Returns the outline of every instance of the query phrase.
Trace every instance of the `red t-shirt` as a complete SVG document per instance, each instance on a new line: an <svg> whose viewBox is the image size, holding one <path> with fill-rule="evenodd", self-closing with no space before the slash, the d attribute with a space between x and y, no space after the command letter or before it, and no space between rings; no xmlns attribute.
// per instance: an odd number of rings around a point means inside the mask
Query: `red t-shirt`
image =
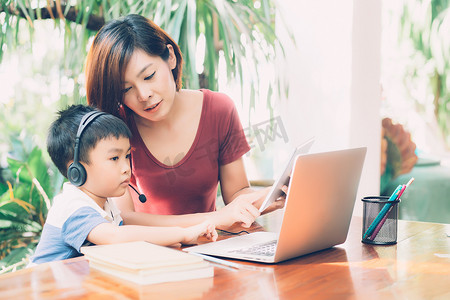
<svg viewBox="0 0 450 300"><path fill-rule="evenodd" d="M250 150L236 109L232 100L224 94L207 90L200 90L204 93L201 116L198 129L193 143L190 149L183 159L173 166L169 166L159 161L153 156L145 145L139 133L132 117L127 118L130 129L133 135L131 142L132 184L138 187L139 191L146 195L147 201L142 203L135 199L134 204L136 211L154 214L169 214L173 215L214 211L219 179L219 166L230 163L238 159Z"/></svg>

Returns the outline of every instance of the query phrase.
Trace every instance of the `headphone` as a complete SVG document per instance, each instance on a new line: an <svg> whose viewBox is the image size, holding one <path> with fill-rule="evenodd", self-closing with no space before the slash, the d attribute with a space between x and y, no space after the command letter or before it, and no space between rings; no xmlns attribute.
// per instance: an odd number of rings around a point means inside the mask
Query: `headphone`
<svg viewBox="0 0 450 300"><path fill-rule="evenodd" d="M76 137L74 149L74 158L73 162L69 167L67 172L67 176L70 183L77 187L81 186L85 183L87 178L87 174L85 169L83 165L79 161L79 146L81 135L88 125L98 117L106 114L105 112L95 111L91 111L83 116L79 125ZM145 195L139 193L132 185L128 185L139 195L139 199L141 203L145 203L147 199Z"/></svg>
<svg viewBox="0 0 450 300"><path fill-rule="evenodd" d="M81 135L88 125L98 117L107 113L98 111L91 111L83 116L79 125L76 137L74 149L74 158L73 162L69 167L67 173L68 180L75 186L79 187L83 185L86 181L87 175L86 171L83 165L79 161L79 146Z"/></svg>

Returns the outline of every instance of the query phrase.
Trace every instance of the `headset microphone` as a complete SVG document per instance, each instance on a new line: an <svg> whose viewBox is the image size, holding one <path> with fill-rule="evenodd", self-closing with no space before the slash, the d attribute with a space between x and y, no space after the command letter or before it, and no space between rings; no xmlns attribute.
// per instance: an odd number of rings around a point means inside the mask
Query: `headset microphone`
<svg viewBox="0 0 450 300"><path fill-rule="evenodd" d="M141 203L145 203L146 201L147 200L145 195L138 192L139 191L130 184L128 185L140 196L138 197Z"/></svg>

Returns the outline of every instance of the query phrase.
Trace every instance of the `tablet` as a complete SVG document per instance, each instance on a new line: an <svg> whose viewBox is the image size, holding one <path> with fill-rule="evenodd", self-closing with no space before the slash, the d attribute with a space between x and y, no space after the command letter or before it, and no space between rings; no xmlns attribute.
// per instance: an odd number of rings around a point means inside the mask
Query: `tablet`
<svg viewBox="0 0 450 300"><path fill-rule="evenodd" d="M274 183L269 193L258 211L263 212L268 206L279 198L283 195L283 191L281 189L284 185L288 185L293 166L295 159L298 155L308 153L311 147L315 140L314 136L296 148L290 158L283 172L279 178Z"/></svg>

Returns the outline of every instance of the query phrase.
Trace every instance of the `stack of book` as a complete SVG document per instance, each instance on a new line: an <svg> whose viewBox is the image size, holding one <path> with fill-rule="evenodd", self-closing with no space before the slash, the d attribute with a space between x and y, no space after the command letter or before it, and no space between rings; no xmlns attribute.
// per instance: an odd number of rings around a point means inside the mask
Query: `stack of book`
<svg viewBox="0 0 450 300"><path fill-rule="evenodd" d="M89 261L90 267L111 275L139 284L143 285L192 279L214 277L214 268L200 257L181 251L157 245L142 241L125 243L82 247L81 251Z"/></svg>

